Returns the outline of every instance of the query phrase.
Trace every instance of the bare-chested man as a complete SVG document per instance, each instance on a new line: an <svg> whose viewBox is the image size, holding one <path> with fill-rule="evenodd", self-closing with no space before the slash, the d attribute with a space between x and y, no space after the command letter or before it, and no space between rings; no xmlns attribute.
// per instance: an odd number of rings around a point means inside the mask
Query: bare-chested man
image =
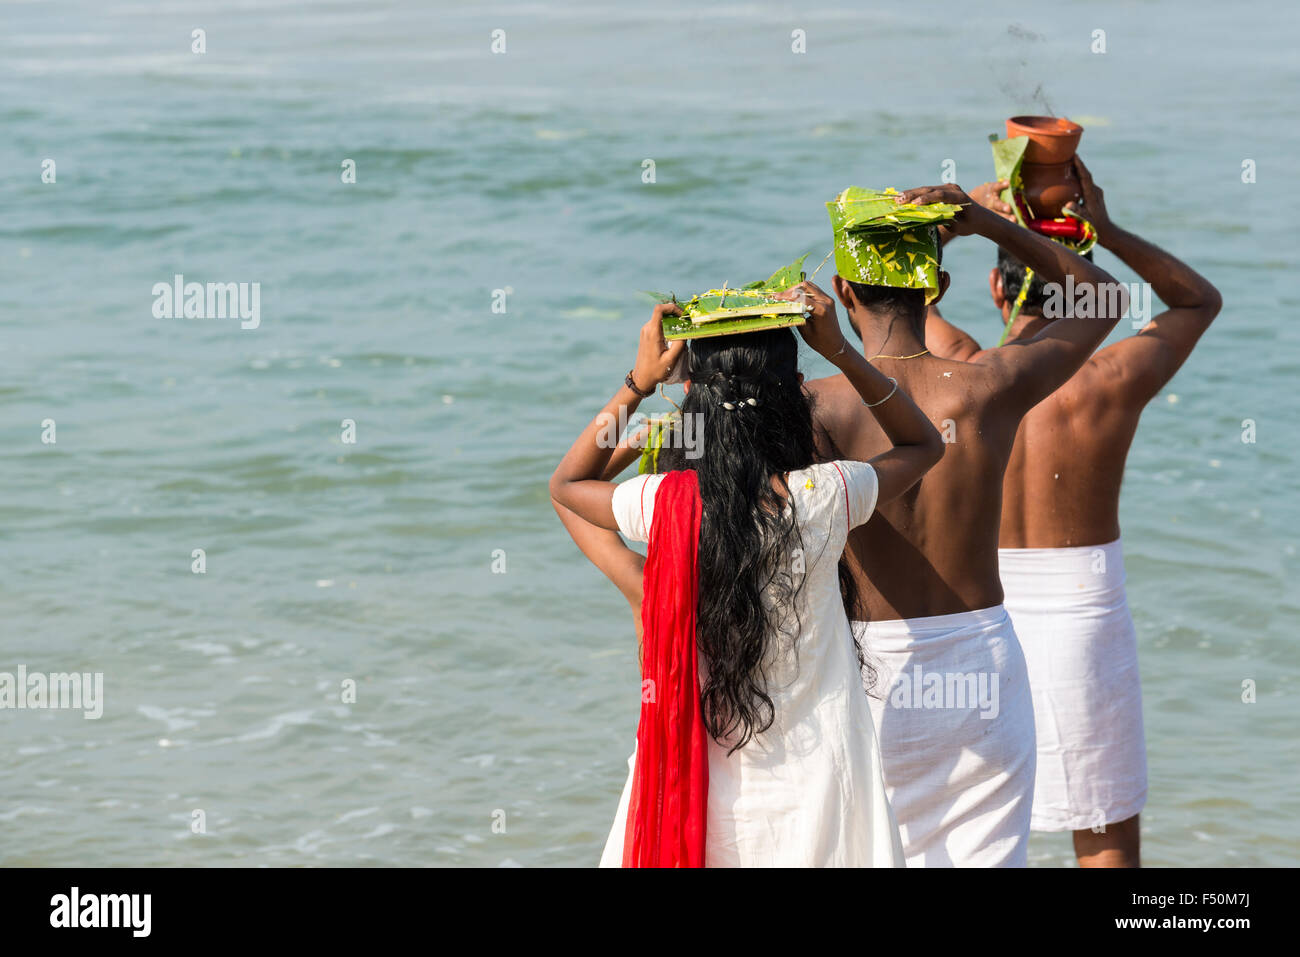
<svg viewBox="0 0 1300 957"><path fill-rule="evenodd" d="M1033 711L1023 656L1003 604L997 550L1003 479L1018 427L1025 414L1069 378L1099 346L1126 306L1112 301L1099 318L1061 319L1034 335L962 362L929 354L924 340L926 309L949 286L946 272L906 287L852 281L873 271L859 269L863 239L837 231L835 292L872 363L907 391L949 442L944 458L917 485L852 533L846 551L862 597L858 634L880 675L872 699L887 788L899 823L909 866L1025 866L1035 763ZM942 202L962 207L950 226L955 233L980 235L1013 253L1047 280L1101 288L1115 281L1096 265L974 203L955 184L909 190L899 201L922 204ZM890 446L844 375L809 382L817 419L826 432L825 456L870 457ZM810 282L803 287L815 315L834 313L834 302ZM909 237L912 243L935 242L931 225ZM879 256L887 264L896 258L893 248Z"/></svg>
<svg viewBox="0 0 1300 957"><path fill-rule="evenodd" d="M1000 534L1000 558L1005 600L1028 664L1038 736L1037 777L1031 826L1038 831L1071 831L1080 866L1139 866L1139 814L1148 790L1135 629L1127 606L1118 507L1126 456L1144 407L1172 378L1220 309L1220 295L1208 281L1171 255L1110 222L1102 194L1081 162L1075 162L1083 191L1083 215L1093 223L1100 244L1133 268L1169 308L1134 335L1097 352L1064 384L1023 418L1006 472ZM981 362L1015 344L1033 340L1060 323L1043 316L1050 292L1034 280L1003 349L986 351L930 308L925 343L934 354L958 361ZM992 299L1005 324L1025 280L1024 266L1007 246L989 277ZM976 189L973 195L1002 216L1012 211L996 197L1000 182Z"/></svg>

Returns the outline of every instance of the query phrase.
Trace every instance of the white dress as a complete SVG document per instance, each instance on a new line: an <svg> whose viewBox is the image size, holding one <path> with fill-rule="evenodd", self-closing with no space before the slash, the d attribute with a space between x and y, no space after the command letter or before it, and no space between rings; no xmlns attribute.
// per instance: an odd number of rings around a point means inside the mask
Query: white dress
<svg viewBox="0 0 1300 957"><path fill-rule="evenodd" d="M776 642L764 674L776 714L772 726L734 753L710 738L706 866L905 866L898 828L886 797L875 730L839 588L837 567L850 529L865 522L875 509L877 476L866 462L841 461L816 465L789 474L789 485L802 541L802 563L806 577L796 599L800 630ZM630 540L645 542L653 520L654 498L662 475L646 475L619 484L612 505L621 531ZM632 777L630 772L600 866L620 866Z"/></svg>

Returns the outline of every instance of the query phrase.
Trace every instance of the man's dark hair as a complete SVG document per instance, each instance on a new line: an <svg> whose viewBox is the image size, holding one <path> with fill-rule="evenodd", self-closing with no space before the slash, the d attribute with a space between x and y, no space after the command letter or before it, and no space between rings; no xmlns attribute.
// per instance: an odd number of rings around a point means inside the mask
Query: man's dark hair
<svg viewBox="0 0 1300 957"><path fill-rule="evenodd" d="M1024 264L999 245L997 257L997 268L1001 278L1004 294L1009 302L1014 303L1024 284L1026 268ZM1035 274L1031 282L1020 314L1041 315L1048 295L1045 289L1045 284L1041 276ZM1083 257L1092 261L1092 252L1088 251Z"/></svg>
<svg viewBox="0 0 1300 957"><path fill-rule="evenodd" d="M922 289L875 285L849 281L848 284L861 304L870 311L886 313L893 317L904 319L912 324L918 333L923 333L926 310L925 296L927 292ZM942 266L942 245L936 237L937 255L935 260ZM861 340L861 332L850 316L850 325Z"/></svg>

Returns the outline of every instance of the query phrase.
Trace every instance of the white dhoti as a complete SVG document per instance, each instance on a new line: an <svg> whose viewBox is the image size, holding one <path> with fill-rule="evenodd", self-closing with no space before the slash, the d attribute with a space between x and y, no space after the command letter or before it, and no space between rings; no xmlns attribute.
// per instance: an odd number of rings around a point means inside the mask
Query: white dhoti
<svg viewBox="0 0 1300 957"><path fill-rule="evenodd" d="M1139 813L1147 797L1147 771L1135 629L1127 604L1121 542L1117 540L1106 545L1062 548L1001 549L999 555L1006 607L1013 620L1028 665L1037 729L1038 768L1031 827L1041 831L1084 830L1125 820Z"/></svg>
<svg viewBox="0 0 1300 957"><path fill-rule="evenodd" d="M1002 606L972 612L916 619L853 623L877 679L870 700L878 736L886 790L901 831L907 866L1026 866L1035 770L1034 716L1025 664L1012 623Z"/></svg>

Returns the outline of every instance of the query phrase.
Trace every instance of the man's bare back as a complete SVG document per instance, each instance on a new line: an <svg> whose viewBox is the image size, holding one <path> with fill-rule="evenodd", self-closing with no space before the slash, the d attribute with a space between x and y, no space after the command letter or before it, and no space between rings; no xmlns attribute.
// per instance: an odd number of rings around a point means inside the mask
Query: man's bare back
<svg viewBox="0 0 1300 957"><path fill-rule="evenodd" d="M1171 255L1110 222L1103 193L1080 160L1078 168L1084 189L1084 209L1098 232L1100 243L1136 270L1169 308L1136 334L1093 354L1066 383L1033 407L1022 419L1005 473L999 545L1004 548L1060 548L1108 544L1120 538L1119 495L1127 456L1145 407L1176 373L1221 307L1220 295L1208 281ZM950 325L932 307L927 318L926 343L936 354L958 360L977 361L997 350L982 350L970 336ZM1029 341L1051 325L1049 320L1033 312L1021 314L1008 342ZM990 291L1006 321L1012 305L996 269L990 276ZM982 203L996 195L996 190L976 190Z"/></svg>
<svg viewBox="0 0 1300 957"><path fill-rule="evenodd" d="M996 555L1002 478L1015 436L1017 412L996 401L998 378L992 370L975 364L926 356L905 360L875 359L876 368L896 379L941 432L947 443L943 459L914 487L894 502L878 508L873 519L851 533L846 554L851 570L871 587L859 587L865 620L886 620L940 615L996 606L1003 598L995 561L972 562L972 555ZM875 455L889 445L842 375L808 382L818 423L825 429L823 454L831 458Z"/></svg>
<svg viewBox="0 0 1300 957"><path fill-rule="evenodd" d="M873 621L927 617L990 608L1003 600L996 562L1003 479L1018 426L1025 413L1072 375L1107 334L1119 315L1058 321L1040 336L961 362L924 354L924 306L911 318L863 305L850 284L836 275L835 290L863 341L864 352L885 374L895 378L933 422L948 443L943 460L901 499L880 509L875 517L851 536L846 554L858 580L863 618ZM1007 222L972 201L955 185L907 191L904 202L952 202L964 208L952 227L957 234L976 233L1010 249L1049 281L1062 282L1068 272L1077 286L1114 283L1107 272L1058 245ZM825 434L826 454L862 455L884 447L884 440L841 376L809 382L816 404L814 413Z"/></svg>
<svg viewBox="0 0 1300 957"><path fill-rule="evenodd" d="M1004 479L1004 497L999 539L1003 548L1032 548L1101 545L1120 537L1118 504L1126 457L1137 429L1141 410L1123 402L1091 360L1071 380L1034 408L1022 420Z"/></svg>

